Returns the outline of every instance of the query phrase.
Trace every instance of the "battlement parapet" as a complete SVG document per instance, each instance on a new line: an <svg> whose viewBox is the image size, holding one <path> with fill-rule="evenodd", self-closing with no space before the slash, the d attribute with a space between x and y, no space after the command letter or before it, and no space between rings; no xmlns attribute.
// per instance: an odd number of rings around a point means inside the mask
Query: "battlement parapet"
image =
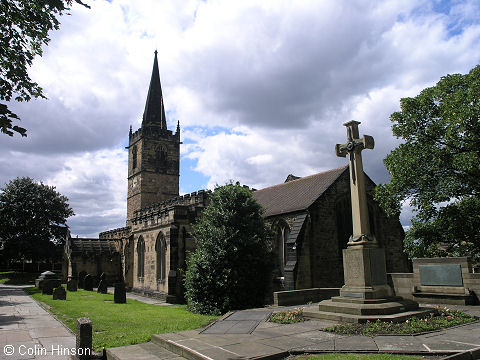
<svg viewBox="0 0 480 360"><path fill-rule="evenodd" d="M131 232L131 226L127 226L125 227L109 230L99 233L99 239L114 239L125 238L129 236Z"/></svg>
<svg viewBox="0 0 480 360"><path fill-rule="evenodd" d="M202 207L206 206L208 198L211 192L210 190L199 190L199 191L186 194L169 199L159 203L154 204L144 208L134 211L134 215L132 220L135 225L137 222L141 222L144 220L152 219L156 216L166 216L171 209L175 207Z"/></svg>
<svg viewBox="0 0 480 360"><path fill-rule="evenodd" d="M166 129L162 129L158 127L154 126L148 126L144 128L141 127L134 132L129 134L129 143L131 144L143 137L157 138L161 138L170 140L175 141L179 141L179 134L178 130L175 134L170 130Z"/></svg>

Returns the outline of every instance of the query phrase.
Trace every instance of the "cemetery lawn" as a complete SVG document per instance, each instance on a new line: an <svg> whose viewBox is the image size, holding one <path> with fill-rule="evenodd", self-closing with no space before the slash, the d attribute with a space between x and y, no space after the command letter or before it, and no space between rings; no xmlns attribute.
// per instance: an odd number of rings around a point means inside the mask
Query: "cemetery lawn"
<svg viewBox="0 0 480 360"><path fill-rule="evenodd" d="M295 360L418 360L425 358L422 356L400 355L388 354L357 354L339 353L337 354L305 355L301 355L295 358Z"/></svg>
<svg viewBox="0 0 480 360"><path fill-rule="evenodd" d="M23 272L11 271L7 271L3 272L0 272L0 284L13 285L31 285L35 284L35 280L38 276L38 272L34 273Z"/></svg>
<svg viewBox="0 0 480 360"><path fill-rule="evenodd" d="M114 304L113 299L113 294L101 294L80 289L76 292L67 292L67 300L53 300L51 295L43 295L39 289L34 287L23 289L36 300L47 305L48 310L73 331L76 332L76 318L87 317L92 321L93 331L93 346L96 351L106 348L130 345L149 341L152 334L164 333L195 329L204 326L218 317L195 314L187 311L185 305L152 305L143 303L136 300L128 299L126 304Z"/></svg>

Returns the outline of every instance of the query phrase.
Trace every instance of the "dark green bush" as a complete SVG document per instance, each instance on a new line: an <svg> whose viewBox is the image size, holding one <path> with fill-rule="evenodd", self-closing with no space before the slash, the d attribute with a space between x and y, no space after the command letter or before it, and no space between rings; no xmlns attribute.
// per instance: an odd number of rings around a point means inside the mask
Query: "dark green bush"
<svg viewBox="0 0 480 360"><path fill-rule="evenodd" d="M254 198L250 190L242 187L238 183L217 187L210 198L210 203L204 210L198 222L194 226L194 234L197 248L188 261L188 265L185 277L186 298L190 309L195 312L206 314L221 314L231 310L255 307L263 305L266 291L269 285L273 261L267 240L268 234L262 214L263 210Z"/></svg>

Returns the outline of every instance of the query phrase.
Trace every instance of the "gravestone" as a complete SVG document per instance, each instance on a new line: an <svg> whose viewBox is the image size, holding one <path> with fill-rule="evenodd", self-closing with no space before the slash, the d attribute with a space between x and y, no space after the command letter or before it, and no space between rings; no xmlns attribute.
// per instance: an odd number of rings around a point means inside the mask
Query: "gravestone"
<svg viewBox="0 0 480 360"><path fill-rule="evenodd" d="M308 317L314 317L353 322L373 321L380 318L389 321L402 316L403 312L411 311L417 316L421 316L426 310L418 310L418 303L393 296L393 291L387 283L385 256L385 250L379 247L374 235L371 233L369 220L368 207L361 151L374 148L374 139L366 134L360 140L357 121L346 122L348 140L346 144L337 144L335 148L337 156L344 157L349 156L350 183L352 212L353 233L350 237L347 248L343 250L344 284L340 291L340 295L319 303L318 311L304 313ZM387 314L390 318L384 318Z"/></svg>
<svg viewBox="0 0 480 360"><path fill-rule="evenodd" d="M52 288L52 292L54 287L56 287L60 286L61 282L61 281L57 276L56 274L50 271L44 271L35 281L35 283L36 287L43 291L43 285L47 280L49 283L49 290L51 286Z"/></svg>
<svg viewBox="0 0 480 360"><path fill-rule="evenodd" d="M60 286L56 288L55 289L53 292L53 300L66 300L66 290L62 287L64 286Z"/></svg>
<svg viewBox="0 0 480 360"><path fill-rule="evenodd" d="M93 277L89 274L87 274L84 278L84 290L91 291L93 291L93 287L94 281Z"/></svg>
<svg viewBox="0 0 480 360"><path fill-rule="evenodd" d="M73 277L69 277L67 283L67 290L71 292L73 292L77 291L78 287L78 283L77 279Z"/></svg>
<svg viewBox="0 0 480 360"><path fill-rule="evenodd" d="M126 290L125 285L122 281L121 283L115 283L114 286L114 303L122 303L120 304L126 303Z"/></svg>
<svg viewBox="0 0 480 360"><path fill-rule="evenodd" d="M107 294L107 284L103 273L100 279L101 279L98 286L97 291L99 293ZM103 280L102 278L103 275Z"/></svg>
<svg viewBox="0 0 480 360"><path fill-rule="evenodd" d="M54 288L55 288L60 285L59 281L53 279L43 280L41 287L42 291L42 294L52 295L53 293Z"/></svg>
<svg viewBox="0 0 480 360"><path fill-rule="evenodd" d="M86 271L81 271L78 276L78 287L81 287L79 288L84 289L85 285L84 284L85 275L86 277L87 273Z"/></svg>

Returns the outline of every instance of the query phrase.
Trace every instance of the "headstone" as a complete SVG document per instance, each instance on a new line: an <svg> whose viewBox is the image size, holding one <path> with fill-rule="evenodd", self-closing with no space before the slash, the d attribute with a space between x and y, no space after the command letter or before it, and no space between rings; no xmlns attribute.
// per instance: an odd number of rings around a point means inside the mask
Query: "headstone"
<svg viewBox="0 0 480 360"><path fill-rule="evenodd" d="M115 283L114 286L114 303L122 303L120 304L126 303L126 290L125 285L122 281L121 283Z"/></svg>
<svg viewBox="0 0 480 360"><path fill-rule="evenodd" d="M55 289L53 292L53 300L66 300L66 291L63 286L60 286L56 288Z"/></svg>
<svg viewBox="0 0 480 360"><path fill-rule="evenodd" d="M60 285L59 281L50 279L46 280L43 280L41 285L42 293L43 294L52 295L53 293L54 288Z"/></svg>
<svg viewBox="0 0 480 360"><path fill-rule="evenodd" d="M48 280L49 281L53 280L53 287L58 287L61 283L60 279L58 278L56 274L50 271L44 271L35 281L36 287L42 290L43 292L43 283Z"/></svg>
<svg viewBox="0 0 480 360"><path fill-rule="evenodd" d="M106 280L100 280L97 290L98 293L101 293L106 294L107 292L107 285Z"/></svg>
<svg viewBox="0 0 480 360"><path fill-rule="evenodd" d="M78 286L79 288L84 289L85 285L84 287L84 282L85 276L88 274L84 271L81 271L78 276Z"/></svg>
<svg viewBox="0 0 480 360"><path fill-rule="evenodd" d="M77 291L78 287L78 283L77 279L73 277L69 277L69 278L67 282L67 290L71 292L73 292Z"/></svg>
<svg viewBox="0 0 480 360"><path fill-rule="evenodd" d="M106 274L103 272L102 272L99 278L101 282L102 280L105 281L106 279Z"/></svg>
<svg viewBox="0 0 480 360"><path fill-rule="evenodd" d="M84 279L84 290L91 291L93 291L93 285L94 281L93 277L89 274L87 274Z"/></svg>
<svg viewBox="0 0 480 360"><path fill-rule="evenodd" d="M93 355L92 348L92 325L91 320L87 317L77 319L76 347L77 357L80 359L89 359L92 353Z"/></svg>

